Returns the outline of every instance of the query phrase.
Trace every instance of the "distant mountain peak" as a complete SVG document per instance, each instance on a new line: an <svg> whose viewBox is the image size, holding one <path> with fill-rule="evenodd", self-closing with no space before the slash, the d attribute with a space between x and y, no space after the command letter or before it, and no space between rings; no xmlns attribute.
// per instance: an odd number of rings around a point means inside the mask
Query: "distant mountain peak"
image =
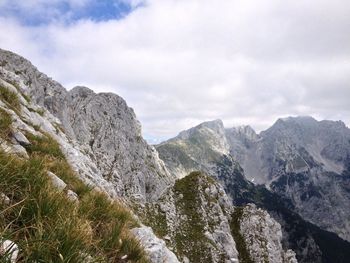
<svg viewBox="0 0 350 263"><path fill-rule="evenodd" d="M208 121L202 123L198 125L187 130L185 130L179 133L177 137L174 138L181 139L187 139L200 131L204 128L205 129L208 131L208 130L213 134L224 135L225 131L224 125L222 121L223 120L217 119L216 120Z"/></svg>
<svg viewBox="0 0 350 263"><path fill-rule="evenodd" d="M202 123L195 127L205 127L215 130L222 130L224 127L223 121L220 119L215 119L217 120L207 121Z"/></svg>

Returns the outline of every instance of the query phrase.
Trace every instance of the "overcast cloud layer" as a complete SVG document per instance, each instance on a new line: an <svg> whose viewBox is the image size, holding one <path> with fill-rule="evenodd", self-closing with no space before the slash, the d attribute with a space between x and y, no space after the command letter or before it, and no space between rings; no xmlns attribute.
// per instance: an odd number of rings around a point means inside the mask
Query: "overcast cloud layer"
<svg viewBox="0 0 350 263"><path fill-rule="evenodd" d="M74 12L82 12L95 1L89 0L65 0L65 8L55 8L55 1L49 6L43 1L14 1L0 0L0 9L9 11L0 13L0 47L20 54L31 60L41 70L60 82L69 89L77 85L85 85L98 92L111 91L123 97L135 111L142 124L145 137L150 140L169 138L186 129L203 121L219 118L228 126L248 124L258 130L266 129L278 118L293 115L311 115L319 119L343 120L349 127L350 120L350 0L313 0L305 1L287 0L245 1L223 0L183 0L115 1L116 4L127 4L114 19L97 19L96 15L74 16ZM30 10L38 16L46 16L43 23L26 23L23 11L20 18L15 12L11 13L9 7L16 4L18 9L28 8L20 2L31 3ZM53 12L50 17L47 10Z"/></svg>

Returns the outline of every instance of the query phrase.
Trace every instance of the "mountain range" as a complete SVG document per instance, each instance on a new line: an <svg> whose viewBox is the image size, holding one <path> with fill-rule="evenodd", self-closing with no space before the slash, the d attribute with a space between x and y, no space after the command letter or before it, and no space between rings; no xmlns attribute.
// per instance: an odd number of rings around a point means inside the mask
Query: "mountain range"
<svg viewBox="0 0 350 263"><path fill-rule="evenodd" d="M95 93L87 87L78 86L68 91L60 84L42 73L26 59L14 53L0 49L0 124L9 118L6 134L1 135L1 153L26 161L32 158L33 135L39 138L52 138L58 145L75 176L87 186L105 195L126 207L138 223L126 231L140 241L148 262L348 262L350 254L350 131L342 121L318 121L310 117L293 117L277 120L272 127L258 134L249 126L225 128L221 120L205 122L180 133L174 138L154 146L149 145L142 137L140 124L133 111L120 96L110 93ZM90 250L90 262L142 262L127 255L120 256L116 250L112 261L107 257L102 260ZM23 241L23 236L13 235L11 240L18 245L18 258L19 262L30 246ZM5 247L5 225L12 225L5 217L0 228L1 254ZM6 188L0 184L1 196L11 197ZM1 208L5 211L12 208L2 201ZM66 179L57 172L56 177L68 185ZM76 193L77 200L83 200L82 196ZM37 257L42 257L39 250Z"/></svg>

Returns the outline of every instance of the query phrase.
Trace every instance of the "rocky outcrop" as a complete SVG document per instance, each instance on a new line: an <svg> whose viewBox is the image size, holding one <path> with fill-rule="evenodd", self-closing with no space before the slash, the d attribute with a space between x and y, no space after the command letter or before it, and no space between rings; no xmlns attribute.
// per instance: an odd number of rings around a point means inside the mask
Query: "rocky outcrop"
<svg viewBox="0 0 350 263"><path fill-rule="evenodd" d="M160 262L175 263L179 263L178 259L177 258L173 252L168 249L166 245L164 240L161 239L156 236L155 235L153 231L150 227L142 226L141 227L135 228L132 231L135 236L139 239L141 243L144 247L150 258L150 261L156 263Z"/></svg>
<svg viewBox="0 0 350 263"><path fill-rule="evenodd" d="M243 237L252 260L255 262L284 262L288 263L297 262L295 254L292 250L284 251L281 244L282 236L281 226L274 220L270 216L266 211L258 208L253 204L249 204L242 209L239 221L240 223L240 232Z"/></svg>
<svg viewBox="0 0 350 263"><path fill-rule="evenodd" d="M66 131L63 127L62 122L48 111L34 103L34 99L30 99L27 94L29 94L29 87L27 87L25 79L22 75L18 75L11 71L13 63L17 61L18 56L11 53L10 61L6 65L10 68L0 67L0 86L4 89L8 90L16 95L21 105L20 110L13 109L7 105L4 101L0 100L0 108L12 119L11 128L10 140L2 140L0 146L6 152L16 154L28 158L26 150L22 145L28 143L25 138L21 136L27 133L37 136L43 136L43 134L48 134L60 144L62 150L72 167L85 182L100 188L104 191L109 193L109 195L116 197L117 194L112 183L105 180L97 166L92 160L89 155L85 154L85 148L67 136ZM8 52L2 51L0 54L0 59L7 59ZM30 68L27 71L32 71L34 67L29 64ZM26 64L26 59L22 62Z"/></svg>
<svg viewBox="0 0 350 263"><path fill-rule="evenodd" d="M111 93L105 93L97 94L85 87L76 87L68 93L68 104L67 117L76 139L80 144L87 148L90 155L93 160L97 165L105 179L113 184L119 196L129 197L138 201L152 200L156 199L167 185L171 184L172 178L165 168L163 162L161 162L155 149L147 144L142 137L141 132L141 127L132 109L128 107L125 101L120 97Z"/></svg>
<svg viewBox="0 0 350 263"><path fill-rule="evenodd" d="M145 223L151 226L156 232L161 237L166 241L168 246L185 262L235 262L238 258L234 240L230 234L229 220L227 216L230 215L232 208L223 189L211 178L199 172L194 172L189 175L177 181L173 187L167 190L157 202L148 204L139 210L141 217L144 217Z"/></svg>
<svg viewBox="0 0 350 263"><path fill-rule="evenodd" d="M163 238L166 242L168 247L174 251L183 262L245 262L244 252L238 244L243 243L245 248L249 248L246 252L247 256L256 262L262 262L266 258L273 262L297 262L292 251L288 252L289 261L284 259L287 254L282 247L282 234L280 225L264 211L252 205L241 208L234 208L222 187L210 177L200 172L193 172L187 176L176 181L174 186L163 195L158 202L149 204L145 207L139 208L139 212L145 219L145 223L149 225L156 231L157 235ZM234 224L233 222L235 212L242 208L244 212ZM237 226L244 238L237 237L235 230Z"/></svg>
<svg viewBox="0 0 350 263"><path fill-rule="evenodd" d="M0 50L0 59L1 65L0 76L4 85L20 93L30 97L31 103L25 101L24 118L30 123L44 131L54 135L61 145L69 161L82 177L103 189L113 196L121 196L134 201L143 202L156 199L167 186L171 184L174 180L165 167L154 148L148 145L141 136L141 127L132 109L128 107L125 101L117 95L109 93L96 94L90 89L83 87L77 87L69 91L59 84L40 72L27 60L8 51ZM21 152L20 146L26 141L22 141L12 147L12 151ZM16 137L21 141L20 133ZM40 115L45 114L45 118Z"/></svg>

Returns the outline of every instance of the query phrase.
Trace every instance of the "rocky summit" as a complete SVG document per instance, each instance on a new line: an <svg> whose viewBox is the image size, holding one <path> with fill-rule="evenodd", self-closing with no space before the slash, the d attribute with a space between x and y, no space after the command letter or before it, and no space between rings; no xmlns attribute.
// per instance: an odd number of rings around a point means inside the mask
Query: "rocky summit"
<svg viewBox="0 0 350 263"><path fill-rule="evenodd" d="M151 146L142 138L141 127L134 112L120 96L110 93L96 93L86 87L78 86L68 91L60 84L42 73L26 59L14 53L0 49L0 209L0 257L10 262L152 262L156 263L259 262L285 263L306 262L347 262L350 257L349 224L350 131L342 122L318 121L308 117L281 119L271 128L258 135L249 126L225 129L221 120L202 123L155 147Z"/></svg>

